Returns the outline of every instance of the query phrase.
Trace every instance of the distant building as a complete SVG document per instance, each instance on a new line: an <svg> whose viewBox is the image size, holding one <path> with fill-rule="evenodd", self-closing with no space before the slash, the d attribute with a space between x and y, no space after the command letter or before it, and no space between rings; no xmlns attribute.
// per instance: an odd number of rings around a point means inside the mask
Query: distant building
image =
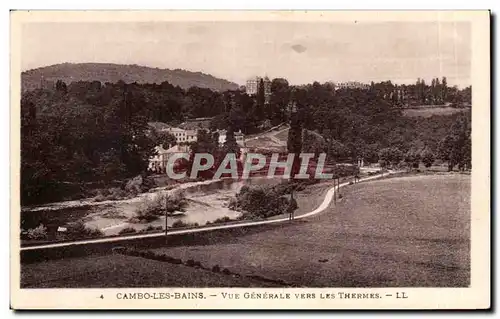
<svg viewBox="0 0 500 319"><path fill-rule="evenodd" d="M167 149L164 148L163 145L158 145L160 146L155 147L157 154L151 157L149 160L148 170L158 173L165 173L168 164L168 160L176 153L189 153L190 151L188 145L175 145Z"/></svg>
<svg viewBox="0 0 500 319"><path fill-rule="evenodd" d="M183 143L189 143L197 141L197 129L185 129L171 126L167 124L160 122L150 122L149 125L159 132L166 132L171 134L175 137L178 144Z"/></svg>
<svg viewBox="0 0 500 319"><path fill-rule="evenodd" d="M250 95L256 95L258 91L258 86L260 82L260 77L253 77L255 78L248 79L246 83L245 89L247 94Z"/></svg>
<svg viewBox="0 0 500 319"><path fill-rule="evenodd" d="M370 85L359 82L353 81L350 81L346 82L339 82L334 84L335 88L335 90L342 89L359 89L366 90L370 89Z"/></svg>
<svg viewBox="0 0 500 319"><path fill-rule="evenodd" d="M185 130L180 128L174 127L173 127L166 130L165 131L173 135L176 139L177 144L183 143L187 143L196 142L197 140L197 130Z"/></svg>
<svg viewBox="0 0 500 319"><path fill-rule="evenodd" d="M240 147L245 147L244 135L241 131L235 132L234 131L234 135L237 143ZM219 138L219 144L222 145L226 142L227 131L225 130L218 130Z"/></svg>
<svg viewBox="0 0 500 319"><path fill-rule="evenodd" d="M256 76L248 80L247 80L245 88L247 94L252 96L257 95L261 81L262 80L264 87L265 104L269 103L271 94L271 83L270 79L266 76L264 78Z"/></svg>

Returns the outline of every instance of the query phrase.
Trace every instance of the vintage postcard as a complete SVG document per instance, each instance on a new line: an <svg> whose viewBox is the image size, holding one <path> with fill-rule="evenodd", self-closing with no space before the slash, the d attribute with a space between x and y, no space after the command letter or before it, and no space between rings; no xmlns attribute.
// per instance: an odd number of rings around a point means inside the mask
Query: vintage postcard
<svg viewBox="0 0 500 319"><path fill-rule="evenodd" d="M11 308L18 309L485 309L490 307L490 19L489 11L268 11L11 11Z"/></svg>

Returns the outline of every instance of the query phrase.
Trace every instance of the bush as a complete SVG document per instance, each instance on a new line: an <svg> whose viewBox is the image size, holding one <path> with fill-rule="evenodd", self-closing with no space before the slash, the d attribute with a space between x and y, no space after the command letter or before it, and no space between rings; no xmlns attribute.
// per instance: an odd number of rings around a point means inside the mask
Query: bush
<svg viewBox="0 0 500 319"><path fill-rule="evenodd" d="M165 202L166 210L167 212L171 213L177 211L179 211L184 212L187 205L187 201L183 193L178 193L170 197L169 195L164 196L163 201Z"/></svg>
<svg viewBox="0 0 500 319"><path fill-rule="evenodd" d="M423 150L421 155L422 159L422 161L424 164L426 168L430 168L433 164L435 161L435 156L430 149L427 148Z"/></svg>
<svg viewBox="0 0 500 319"><path fill-rule="evenodd" d="M125 228L121 230L120 230L118 234L120 235L125 234L130 234L135 233L138 231L134 228L130 227L127 227Z"/></svg>
<svg viewBox="0 0 500 319"><path fill-rule="evenodd" d="M165 229L161 226L155 226L157 227L150 225L149 226L141 231L145 232L152 231L157 231Z"/></svg>
<svg viewBox="0 0 500 319"><path fill-rule="evenodd" d="M212 272L219 273L220 271L220 266L218 265L214 265L212 268Z"/></svg>
<svg viewBox="0 0 500 319"><path fill-rule="evenodd" d="M72 224L68 225L66 234L62 235L68 239L94 238L104 236L103 232L101 230L94 228L87 227L83 222L79 222Z"/></svg>
<svg viewBox="0 0 500 319"><path fill-rule="evenodd" d="M224 223L232 221L232 219L227 216L223 216L225 217L218 218L211 222L207 222L206 224L217 224Z"/></svg>
<svg viewBox="0 0 500 319"><path fill-rule="evenodd" d="M131 223L149 223L158 219L160 217L151 211L140 211L140 210L136 212L136 216L129 219L128 221Z"/></svg>
<svg viewBox="0 0 500 319"><path fill-rule="evenodd" d="M290 200L283 195L292 188L296 188L296 186L284 183L279 185L271 187L269 186L255 186L243 188L236 196L236 201L233 200L231 209L239 210L244 214L237 219L250 219L251 217L266 218L285 213L289 208Z"/></svg>
<svg viewBox="0 0 500 319"><path fill-rule="evenodd" d="M138 175L132 179L127 182L124 186L124 188L127 193L136 195L143 192L147 191L152 188L156 186L156 184L153 178L140 175Z"/></svg>
<svg viewBox="0 0 500 319"><path fill-rule="evenodd" d="M26 235L28 239L37 240L42 240L47 239L48 236L47 231L47 227L46 227L42 224L41 224L35 228L29 229L27 231Z"/></svg>
<svg viewBox="0 0 500 319"><path fill-rule="evenodd" d="M158 219L159 216L164 216L166 212L169 213L176 211L184 211L184 209L187 205L187 201L182 193L173 196L166 194L161 194L157 196L153 199L146 199L144 203L136 211L136 216L130 219L130 222L137 223L148 223Z"/></svg>

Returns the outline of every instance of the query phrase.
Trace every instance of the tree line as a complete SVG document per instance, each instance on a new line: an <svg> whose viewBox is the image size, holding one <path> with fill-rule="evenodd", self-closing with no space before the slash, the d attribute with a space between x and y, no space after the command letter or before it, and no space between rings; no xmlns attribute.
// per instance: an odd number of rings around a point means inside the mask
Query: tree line
<svg viewBox="0 0 500 319"><path fill-rule="evenodd" d="M238 152L233 133L239 130L246 134L252 134L281 123L293 123L288 145L295 150L302 149L305 140L306 147L325 152L335 160L351 160L361 156L370 162L378 162L380 149L397 148L405 153L412 149L427 149L457 165L464 161L459 155L468 147L468 139L457 133L443 141L450 134L446 128L452 127L454 122L470 123L470 118L459 119L461 115L435 116L426 119L403 117L398 101L389 94L394 86L388 82L372 84L371 89L337 89L329 83L321 84L317 82L302 86L291 86L286 79L272 79L270 98L265 98L262 85L255 96L249 96L242 90L219 92L194 87L186 90L168 83L154 84L84 82L74 82L68 85L59 80L54 87L24 92L21 101L21 192L23 204L60 200L70 194L82 194L87 187L119 183L126 179L146 172L149 157L154 154L154 145L172 142L172 137L152 131L147 122L157 121L176 125L189 118L198 117L213 117L210 130L228 129L228 139L221 152ZM205 132L192 147L194 150L213 147L218 139ZM309 141L303 135L303 128L323 137ZM454 95L448 90L444 98L451 101Z"/></svg>

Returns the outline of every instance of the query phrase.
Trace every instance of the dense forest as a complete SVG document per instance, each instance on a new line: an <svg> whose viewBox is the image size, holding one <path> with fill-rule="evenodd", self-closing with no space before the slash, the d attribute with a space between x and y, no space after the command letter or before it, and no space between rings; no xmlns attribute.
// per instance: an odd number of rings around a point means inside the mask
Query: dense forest
<svg viewBox="0 0 500 319"><path fill-rule="evenodd" d="M152 131L147 122L163 122L175 125L189 118L212 117L211 129L227 129L230 133L240 130L246 134L253 134L275 125L292 120L289 142L295 151L311 148L328 153L330 161L351 160L361 156L368 162L379 162L384 165L395 164L400 161L413 161L417 158L439 158L449 162L451 166L470 167L470 111L444 116L433 116L429 118L404 117L401 110L406 104L452 103L455 107L470 104L471 88L459 90L434 81L429 86L419 80L416 85L396 86L390 82L372 83L369 90L353 89L336 89L330 84L315 83L303 86L291 86L284 78L272 80L269 104L264 97L263 87L255 96L249 96L242 90L232 90L221 92L195 87L184 89L166 82L159 84L128 84L123 81L108 83L79 81L68 84L59 80L51 87L24 92L21 101L21 191L23 204L52 201L67 198L66 193L78 193L94 184L108 185L146 172L148 160L162 137ZM302 136L301 129L312 131L324 137L321 145L315 145ZM203 149L206 138L201 136L193 149ZM233 145L224 145L226 151L234 150Z"/></svg>

